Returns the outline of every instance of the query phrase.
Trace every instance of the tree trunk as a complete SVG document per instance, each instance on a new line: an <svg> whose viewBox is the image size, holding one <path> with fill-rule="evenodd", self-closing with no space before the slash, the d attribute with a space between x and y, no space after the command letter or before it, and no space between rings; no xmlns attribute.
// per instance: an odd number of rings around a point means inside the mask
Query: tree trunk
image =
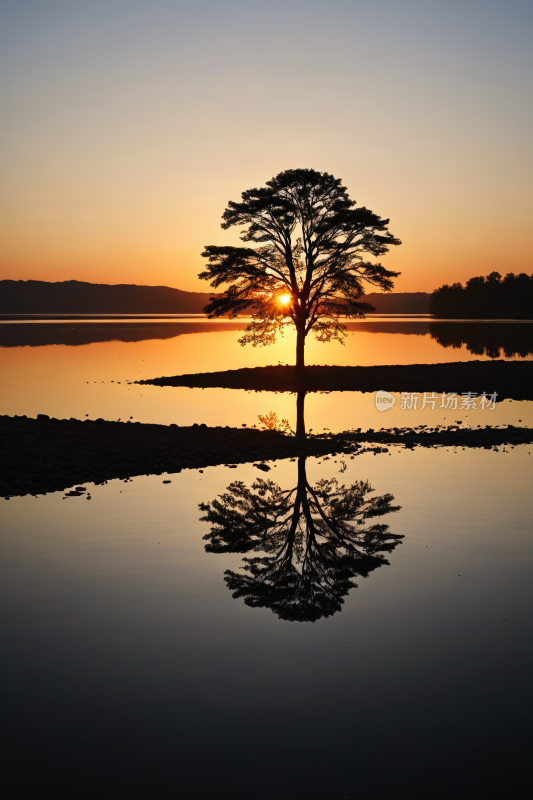
<svg viewBox="0 0 533 800"><path fill-rule="evenodd" d="M297 412L296 435L297 438L304 439L306 436L305 426L304 411L304 404L306 392L304 391L299 391L297 394Z"/></svg>
<svg viewBox="0 0 533 800"><path fill-rule="evenodd" d="M300 327L297 327L297 334L296 357L296 369L303 372L305 368L304 354L305 340L305 330L304 326Z"/></svg>
<svg viewBox="0 0 533 800"><path fill-rule="evenodd" d="M298 456L298 489L299 495L302 500L302 505L305 504L308 508L308 503L305 503L305 498L307 490L306 465L306 456Z"/></svg>

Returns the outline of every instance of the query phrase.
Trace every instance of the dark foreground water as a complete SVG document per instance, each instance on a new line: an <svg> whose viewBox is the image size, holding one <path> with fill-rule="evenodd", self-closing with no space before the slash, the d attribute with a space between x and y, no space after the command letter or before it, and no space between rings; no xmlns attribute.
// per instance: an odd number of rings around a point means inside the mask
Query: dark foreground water
<svg viewBox="0 0 533 800"><path fill-rule="evenodd" d="M390 448L387 453L270 463L270 472L246 464L85 487L92 497L14 497L0 505L0 703L2 768L0 791L7 798L287 798L324 799L530 797L533 636L533 492L531 446L501 447L498 451ZM19 390L21 413L126 402L128 387L112 385L125 363L108 349L98 361L82 348L11 348L13 375L36 351L42 356L27 381L43 381L42 397ZM382 415L362 396L350 406L348 393L325 395L310 410L324 427L359 427L364 412L370 422L396 414L403 424L419 424L418 412L395 409ZM178 391L152 389L147 415L154 421L195 412ZM158 340L127 344L144 377L143 357L158 361L156 375L184 371L157 353ZM232 424L237 392L195 408ZM269 404L294 397L244 394L239 413L270 411ZM531 403L502 404L493 412L500 420L531 417ZM73 350L78 355L61 393L52 380ZM108 381L89 392L80 375ZM360 519L371 498L380 514ZM6 404L16 399L13 380Z"/></svg>

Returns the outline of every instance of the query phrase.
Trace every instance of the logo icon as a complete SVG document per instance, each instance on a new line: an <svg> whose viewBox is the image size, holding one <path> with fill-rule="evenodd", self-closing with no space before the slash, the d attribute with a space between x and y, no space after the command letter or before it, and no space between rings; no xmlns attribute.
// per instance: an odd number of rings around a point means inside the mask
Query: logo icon
<svg viewBox="0 0 533 800"><path fill-rule="evenodd" d="M393 395L386 391L382 390L376 392L375 400L375 404L378 411L387 411L395 405L396 399Z"/></svg>

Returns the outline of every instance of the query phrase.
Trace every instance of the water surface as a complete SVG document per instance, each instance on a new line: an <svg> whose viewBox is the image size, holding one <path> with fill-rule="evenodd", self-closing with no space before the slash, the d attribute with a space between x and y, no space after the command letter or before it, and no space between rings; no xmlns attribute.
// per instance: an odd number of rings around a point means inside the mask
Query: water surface
<svg viewBox="0 0 533 800"><path fill-rule="evenodd" d="M0 401L0 413L34 416L39 412L60 418L131 419L142 422L241 426L257 424L259 415L274 411L294 425L294 398L288 394L259 393L213 389L172 388L134 385L132 381L161 376L293 362L295 345L293 336L287 334L275 346L263 348L241 347L237 341L245 322L196 322L173 320L159 331L159 321L128 322L71 321L75 338L101 336L105 339L83 344L41 344L53 338L60 342L63 322L46 323L43 331L32 334L37 345L14 346L20 324L3 323L0 332L15 328L15 334L4 334L11 346L0 347L0 366L6 382ZM335 343L324 345L310 338L307 347L307 363L351 365L434 363L490 358L470 351L461 341L470 335L462 323L436 323L449 331L447 341L456 345L443 347L428 331L432 323L421 317L395 321L374 319L352 324L345 347ZM415 409L400 410L400 395L394 408L386 413L377 413L373 394L347 393L331 395L309 394L306 404L307 428L337 430L445 423L458 419L471 424L532 424L531 403L505 401L488 413L435 408L421 411L422 399ZM488 330L486 346L493 348L495 341L505 341L508 347L519 347L524 337L513 337L512 331L519 331L522 323L467 323L478 331ZM35 328L42 323L28 323ZM523 324L533 332L533 325Z"/></svg>
<svg viewBox="0 0 533 800"><path fill-rule="evenodd" d="M312 512L316 533L309 538L300 512L299 533L291 538L290 525L280 526L271 549L264 521L276 515L275 497L290 524L301 481L301 461L273 462L265 473L249 464L85 486L92 496L63 499L63 493L3 500L0 542L0 678L5 797L260 798L335 800L345 798L527 796L529 770L533 608L532 465L530 445L489 450L389 448L386 453L306 459L305 476L331 526L320 529L318 504ZM143 421L255 424L258 413L294 414L294 395L130 386L125 379L275 362L272 351L241 350L234 329L162 339L9 347L0 351L8 386L2 397L2 413L134 418ZM444 348L428 335L358 332L345 346L321 351L333 363L403 363L466 358L464 349ZM441 422L445 411L377 411L371 394L336 393L307 395L307 426L342 428ZM381 515L363 520L360 530L387 525L360 539L351 553L344 528L350 487L369 482L368 497L386 498ZM531 404L506 401L483 413L494 424L531 420ZM238 523L232 502L239 493L268 500L255 525ZM274 355L289 362L288 344L281 344ZM222 519L201 519L217 503ZM323 499L334 490L344 507Z"/></svg>

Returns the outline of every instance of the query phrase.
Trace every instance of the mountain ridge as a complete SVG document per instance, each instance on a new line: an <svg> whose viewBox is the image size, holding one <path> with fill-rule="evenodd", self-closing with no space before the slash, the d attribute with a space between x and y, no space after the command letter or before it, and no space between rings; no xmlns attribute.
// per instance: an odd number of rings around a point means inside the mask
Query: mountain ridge
<svg viewBox="0 0 533 800"><path fill-rule="evenodd" d="M166 286L152 286L132 284L100 284L74 280L53 282L30 280L26 281L5 279L0 281L0 313L40 314L77 313L200 313L215 292L190 292ZM377 313L428 313L430 293L419 292L415 293L368 293L364 299L374 305Z"/></svg>

